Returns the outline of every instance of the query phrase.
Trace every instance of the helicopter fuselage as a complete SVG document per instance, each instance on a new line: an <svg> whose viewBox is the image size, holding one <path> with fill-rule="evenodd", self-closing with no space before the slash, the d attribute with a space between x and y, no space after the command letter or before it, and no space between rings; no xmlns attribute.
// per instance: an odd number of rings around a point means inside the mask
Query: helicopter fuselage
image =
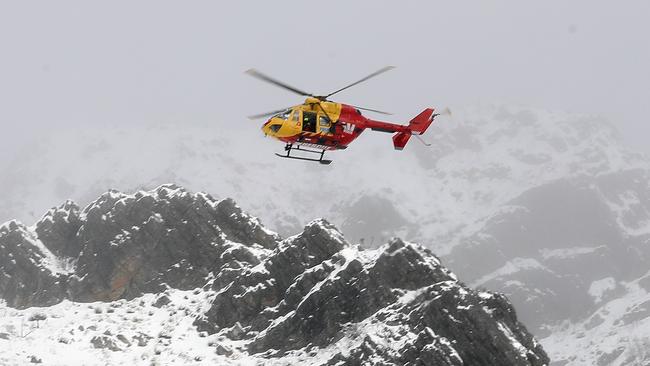
<svg viewBox="0 0 650 366"><path fill-rule="evenodd" d="M289 144L303 145L324 150L331 150L344 149L362 133L367 128L378 131L393 133L408 132L409 137L411 132L408 126L372 120L363 116L357 108L345 104L319 100L314 98L307 98L304 104L292 107L270 118L262 127L263 132L267 135Z"/></svg>

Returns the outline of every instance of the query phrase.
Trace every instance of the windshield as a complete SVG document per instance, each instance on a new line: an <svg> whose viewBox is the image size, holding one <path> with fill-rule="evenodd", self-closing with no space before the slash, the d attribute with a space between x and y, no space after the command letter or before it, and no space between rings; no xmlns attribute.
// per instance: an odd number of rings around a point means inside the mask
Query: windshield
<svg viewBox="0 0 650 366"><path fill-rule="evenodd" d="M287 110L281 112L274 116L275 118L279 118L285 120L287 120L291 112L291 109L287 109Z"/></svg>

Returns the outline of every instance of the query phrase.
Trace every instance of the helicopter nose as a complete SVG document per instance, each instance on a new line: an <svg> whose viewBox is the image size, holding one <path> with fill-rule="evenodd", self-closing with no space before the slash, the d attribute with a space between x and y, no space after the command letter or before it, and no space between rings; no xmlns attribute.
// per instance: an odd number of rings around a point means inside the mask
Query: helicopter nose
<svg viewBox="0 0 650 366"><path fill-rule="evenodd" d="M271 119L270 119L264 123L261 128L265 135L268 135L269 131L269 126L271 122Z"/></svg>

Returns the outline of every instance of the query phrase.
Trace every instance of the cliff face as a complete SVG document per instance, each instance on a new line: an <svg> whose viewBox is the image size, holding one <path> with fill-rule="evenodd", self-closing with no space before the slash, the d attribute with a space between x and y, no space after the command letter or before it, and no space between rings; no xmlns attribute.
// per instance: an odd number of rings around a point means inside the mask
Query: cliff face
<svg viewBox="0 0 650 366"><path fill-rule="evenodd" d="M149 293L160 293L155 305L160 308L173 301L163 295L174 289L205 293L209 301L204 310L186 314L194 319L195 331L215 337L223 343L218 356L252 359L286 360L299 354L312 356L322 364L343 364L540 365L549 363L546 354L517 319L513 308L503 295L475 291L465 286L426 248L396 239L377 249L365 250L349 244L335 227L324 220L312 221L300 234L284 240L238 208L232 200L217 201L205 194L192 194L179 187L167 185L152 191L128 195L113 191L105 194L82 210L70 202L50 211L32 229L13 221L0 227L0 297L11 307L51 306L65 299L81 302L114 302L134 299Z"/></svg>
<svg viewBox="0 0 650 366"><path fill-rule="evenodd" d="M242 212L231 200L216 201L207 195L190 193L176 186L165 186L153 191L127 195L114 191L108 192L81 211L74 203L69 202L51 210L31 229L13 220L0 228L0 248L2 256L0 284L3 297L11 307L22 307L48 305L67 298L77 301L110 301L122 298L132 298L148 292L158 292L168 287L183 289L201 287L210 273L231 258L221 258L226 253L237 252L233 247L242 247L247 244L259 250L275 246L280 237L263 228L255 219Z"/></svg>
<svg viewBox="0 0 650 366"><path fill-rule="evenodd" d="M503 296L484 292L480 293L466 288L427 249L395 239L379 249L362 251L349 245L333 227L325 221L314 221L300 235L286 240L259 264L245 271L225 287L217 287L218 294L204 318L197 321L199 327L212 332L228 332L241 327L250 352L273 356L314 347L343 349L328 360L332 365L342 361L346 363L374 362L450 365L468 364L485 365L495 364L514 365L525 364L542 365L548 361L542 349L516 319L514 310Z"/></svg>
<svg viewBox="0 0 650 366"><path fill-rule="evenodd" d="M68 276L62 265L63 261L53 255L43 244L33 232L23 225L14 220L0 226L0 298L6 301L10 306L23 307L37 305L51 305L58 302L64 298Z"/></svg>

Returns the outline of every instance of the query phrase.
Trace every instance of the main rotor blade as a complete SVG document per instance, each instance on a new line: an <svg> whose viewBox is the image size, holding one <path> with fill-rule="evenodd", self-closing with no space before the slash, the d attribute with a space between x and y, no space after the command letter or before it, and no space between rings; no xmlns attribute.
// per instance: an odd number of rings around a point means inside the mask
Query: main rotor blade
<svg viewBox="0 0 650 366"><path fill-rule="evenodd" d="M313 96L312 94L293 87L272 78L254 69L250 69L244 72L254 77L267 82L275 85L303 96Z"/></svg>
<svg viewBox="0 0 650 366"><path fill-rule="evenodd" d="M349 88L381 74L395 68L394 66L387 66L355 82L344 87L329 94L324 97L327 98L331 96Z"/></svg>
<svg viewBox="0 0 650 366"><path fill-rule="evenodd" d="M381 114L388 115L392 115L392 113L382 111L368 108L361 107L355 106L352 107L362 110L369 111Z"/></svg>
<svg viewBox="0 0 650 366"><path fill-rule="evenodd" d="M258 119L270 116L275 115L284 111L291 108L285 108L283 109L277 110L269 112L259 114L250 116L247 117L252 120L257 119Z"/></svg>

